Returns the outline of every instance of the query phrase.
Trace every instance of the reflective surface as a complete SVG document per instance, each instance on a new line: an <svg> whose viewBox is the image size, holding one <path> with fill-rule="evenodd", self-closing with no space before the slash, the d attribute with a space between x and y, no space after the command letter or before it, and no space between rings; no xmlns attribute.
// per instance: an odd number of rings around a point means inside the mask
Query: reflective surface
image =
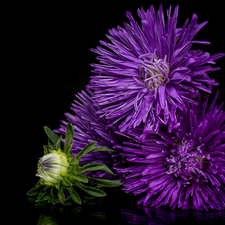
<svg viewBox="0 0 225 225"><path fill-rule="evenodd" d="M181 223L190 224L225 224L225 212L223 211L211 210L207 212L206 211L186 210L179 209L171 210L169 206L159 207L161 208L137 206L136 201L138 196L132 196L132 194L126 194L121 192L119 188L111 189L111 191L108 187L107 191L108 195L103 198L96 198L88 201L80 206L74 203L73 205L67 206L63 206L59 204L53 206L46 204L35 204L32 199L27 199L27 205L35 214L36 218L33 217L34 224L42 225L75 224L87 224L91 223L98 224L110 224L114 225L125 224L134 224L153 225L183 224Z"/></svg>

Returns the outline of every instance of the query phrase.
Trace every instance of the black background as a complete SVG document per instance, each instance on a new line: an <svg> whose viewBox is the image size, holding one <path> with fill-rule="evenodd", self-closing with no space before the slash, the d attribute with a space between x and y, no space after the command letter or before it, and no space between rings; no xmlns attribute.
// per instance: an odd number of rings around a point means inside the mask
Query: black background
<svg viewBox="0 0 225 225"><path fill-rule="evenodd" d="M8 106L6 112L9 117L8 122L14 138L10 144L10 153L19 165L14 164L14 172L9 182L15 187L14 192L9 188L5 188L6 196L12 196L17 199L9 205L12 213L20 208L24 211L19 213L17 219L32 224L36 224L37 216L34 209L26 202L26 192L35 185L38 180L35 176L37 168L37 159L43 155L43 145L47 143L47 138L44 132L43 126L47 126L54 130L60 126L60 119L65 119L64 112L70 112L69 108L77 92L81 91L89 81L92 68L89 64L95 62L96 54L89 50L99 45L99 40L108 40L105 36L110 29L119 25L124 28L123 22L130 22L126 17L126 11L130 11L138 22L137 9L143 7L145 11L152 5L158 10L159 4L163 4L164 14L170 5L174 7L179 3L178 27L182 27L186 18L191 19L193 13L198 14L198 23L209 21L194 38L200 40L210 41L212 45L192 45L196 49L202 49L213 54L225 52L224 13L223 3L219 1L211 1L209 5L206 1L140 1L80 1L75 3L57 2L35 2L19 3L10 5L3 21L7 28L5 34L7 51L5 55L6 63L8 60L6 76L10 78L7 84ZM218 88L220 92L218 102L224 100L225 88L225 57L216 60L217 66L222 67L219 71L214 72L211 77L220 83L220 86L213 87L213 94ZM17 197L20 193L22 198Z"/></svg>

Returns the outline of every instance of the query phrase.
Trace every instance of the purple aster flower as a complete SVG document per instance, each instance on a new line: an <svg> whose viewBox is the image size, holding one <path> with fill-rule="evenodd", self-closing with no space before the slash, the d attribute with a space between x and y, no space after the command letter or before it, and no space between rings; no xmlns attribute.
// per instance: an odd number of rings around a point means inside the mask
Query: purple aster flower
<svg viewBox="0 0 225 225"><path fill-rule="evenodd" d="M143 194L143 197L137 202L146 205L159 207L168 203L173 210L176 206L183 209L193 208L200 210L210 208L220 210L225 208L225 112L221 110L223 106L223 102L218 106L214 106L218 95L218 90L209 108L206 109L209 96L208 93L205 100L202 105L200 93L197 99L198 105L191 103L187 103L183 110L177 110L177 119L181 126L169 133L167 129L164 132L162 126L157 134L150 134L144 139L140 139L139 143L125 142L120 146L124 151L124 153L119 153L125 156L127 161L133 162L133 166L125 168L117 168L118 172L129 174L125 177L123 190L134 193L134 195ZM139 135L144 127L127 132L132 138Z"/></svg>
<svg viewBox="0 0 225 225"><path fill-rule="evenodd" d="M72 142L73 145L71 150L74 156L78 154L89 142L97 141L96 146L104 146L110 149L121 151L120 149L115 149L114 146L116 144L121 144L124 139L125 138L113 132L114 127L108 127L109 121L103 118L99 118L97 114L96 116L96 111L100 109L100 107L94 106L92 100L91 101L92 92L87 89L87 92L83 91L75 96L80 101L74 100L75 104L72 103L71 110L75 112L75 115L69 113L65 113L67 121L61 120L61 124L59 129L55 129L54 132L66 135L66 127L68 122L73 123L74 133L74 138ZM117 166L124 162L123 157L118 154L118 152L104 151L100 152L92 152L87 154L82 157L80 161L80 166L89 163L102 163L107 165L111 170L113 166ZM106 172L100 170L98 171L84 172L84 174L89 174L93 177L108 179L117 179L120 174L114 176ZM63 143L66 139L62 139ZM114 169L113 172L117 172Z"/></svg>
<svg viewBox="0 0 225 225"><path fill-rule="evenodd" d="M86 86L94 90L94 104L103 107L95 113L108 119L113 119L111 125L118 123L120 131L123 132L127 129L133 129L142 123L144 124L143 139L149 132L157 132L160 124L168 125L169 132L179 125L177 121L176 112L177 108L183 110L183 103L187 101L192 102L197 95L198 89L210 93L213 85L219 85L214 80L209 78L207 72L221 69L218 67L213 68L207 64L215 64L214 60L224 56L224 54L216 54L211 56L208 52L204 52L200 50L190 50L192 43L207 44L211 42L192 40L197 33L207 22L207 21L197 25L197 15L193 14L192 18L189 24L187 19L182 28L177 28L178 6L174 9L173 17L171 13L172 7L167 10L167 21L164 21L164 14L161 4L156 15L153 5L145 12L142 7L137 12L141 20L141 29L129 11L126 15L130 21L130 25L124 22L125 28L118 27L109 30L110 35L105 36L113 43L111 44L101 40L100 43L109 49L98 47L90 50L100 55L97 58L101 64L91 64L94 68L93 72L97 74L91 77L90 84Z"/></svg>

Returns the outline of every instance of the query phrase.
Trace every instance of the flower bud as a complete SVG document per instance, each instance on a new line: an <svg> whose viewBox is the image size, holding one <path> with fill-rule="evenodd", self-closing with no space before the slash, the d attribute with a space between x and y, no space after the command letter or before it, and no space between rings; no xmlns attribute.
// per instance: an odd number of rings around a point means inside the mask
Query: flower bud
<svg viewBox="0 0 225 225"><path fill-rule="evenodd" d="M43 185L55 186L58 182L63 180L63 177L61 176L66 176L67 174L67 170L69 166L69 164L67 160L66 154L60 151L57 151L53 150L52 152L43 156L38 162L38 173L35 175L40 177L40 183Z"/></svg>

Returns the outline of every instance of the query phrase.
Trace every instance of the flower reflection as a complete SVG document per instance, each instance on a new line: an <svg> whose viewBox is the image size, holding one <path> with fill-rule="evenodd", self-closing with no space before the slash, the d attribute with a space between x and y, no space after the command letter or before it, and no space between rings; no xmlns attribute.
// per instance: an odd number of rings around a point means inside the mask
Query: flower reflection
<svg viewBox="0 0 225 225"><path fill-rule="evenodd" d="M181 224L182 222L186 224L209 224L213 223L218 224L224 224L225 220L225 212L221 211L213 210L207 212L205 211L197 211L192 209L186 210L182 210L178 209L176 210L172 210L168 207L162 207L158 208L152 207L146 207L140 206L136 209L138 210L121 209L121 212L123 224L152 225L156 225Z"/></svg>
<svg viewBox="0 0 225 225"><path fill-rule="evenodd" d="M57 225L59 224L57 220L53 218L52 217L52 216L44 214L42 214L41 216L40 214L37 225Z"/></svg>
<svg viewBox="0 0 225 225"><path fill-rule="evenodd" d="M118 191L116 192L112 191L104 198L100 199L98 198L87 201L84 205L80 206L71 205L69 206L56 205L54 206L35 204L36 209L38 213L38 225L53 224L61 224L65 225L70 224L82 225L87 224L92 224L123 225L131 224L140 225L161 225L180 224L178 225L187 224L202 224L206 225L209 224L220 225L225 224L225 212L221 210L198 211L193 209L184 210L175 208L173 211L168 205L157 208L155 207L145 207L141 205L137 206L135 199L134 201L135 196L128 196L128 195Z"/></svg>

